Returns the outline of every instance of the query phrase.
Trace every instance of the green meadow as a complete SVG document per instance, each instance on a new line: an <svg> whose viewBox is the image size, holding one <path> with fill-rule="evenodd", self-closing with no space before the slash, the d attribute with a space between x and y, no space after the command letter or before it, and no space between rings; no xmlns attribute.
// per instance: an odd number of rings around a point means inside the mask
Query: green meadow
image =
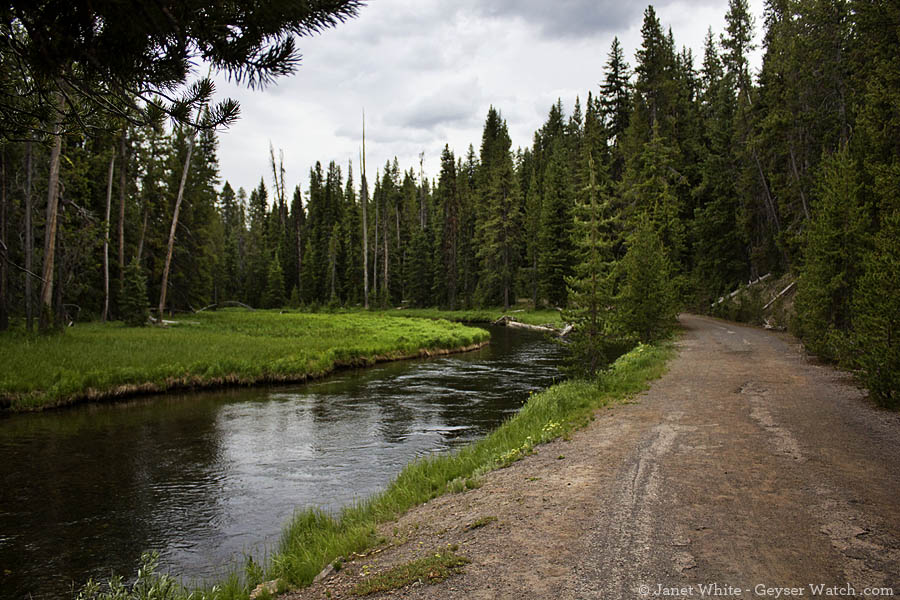
<svg viewBox="0 0 900 600"><path fill-rule="evenodd" d="M391 318L383 314L356 312L336 314L281 313L276 311L221 310L179 317L173 326L132 328L116 323L88 323L75 325L61 335L37 336L12 331L0 336L0 401L7 410L22 411L64 405L88 399L100 399L141 392L160 392L168 389L300 380L321 376L340 366L363 366L380 361L419 355L423 351L431 352L466 347L489 339L487 331L443 320Z"/></svg>

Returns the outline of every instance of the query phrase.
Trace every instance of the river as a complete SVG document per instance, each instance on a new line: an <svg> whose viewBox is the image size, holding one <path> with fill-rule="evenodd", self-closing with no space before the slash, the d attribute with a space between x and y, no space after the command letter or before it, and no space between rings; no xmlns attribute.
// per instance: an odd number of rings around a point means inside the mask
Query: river
<svg viewBox="0 0 900 600"><path fill-rule="evenodd" d="M538 334L493 327L490 345L479 351L431 359L390 363L367 369L346 371L310 384L160 396L107 405L90 405L38 414L14 415L0 419L0 463L3 475L0 490L0 598L70 598L73 582L108 577L111 571L131 577L144 550L160 552L162 569L189 581L212 580L248 553L259 559L276 547L283 527L296 509L313 506L332 511L381 490L412 459L434 452L444 452L485 435L520 407L530 391L545 387L557 377L558 348Z"/></svg>

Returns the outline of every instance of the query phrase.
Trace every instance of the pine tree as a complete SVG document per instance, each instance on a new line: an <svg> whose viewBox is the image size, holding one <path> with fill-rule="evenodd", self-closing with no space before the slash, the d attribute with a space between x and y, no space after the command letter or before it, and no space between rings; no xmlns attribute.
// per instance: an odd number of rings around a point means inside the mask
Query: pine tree
<svg viewBox="0 0 900 600"><path fill-rule="evenodd" d="M249 229L247 237L246 259L247 271L245 287L245 302L252 306L263 306L264 295L266 287L266 275L269 269L270 255L268 247L267 228L268 191L262 178L258 187L250 192L248 204Z"/></svg>
<svg viewBox="0 0 900 600"><path fill-rule="evenodd" d="M856 175L858 170L846 148L826 158L822 165L817 202L813 206L813 215L806 233L805 260L798 283L798 290L795 300L796 320L795 327L807 346L814 352L829 359L838 359L845 355L846 335L850 328L852 317L852 295L865 251L864 242L868 226L867 211L859 203L859 186Z"/></svg>
<svg viewBox="0 0 900 600"><path fill-rule="evenodd" d="M409 291L407 299L411 307L424 307L430 305L432 298L432 287L433 283L432 272L432 243L429 237L427 228L416 228L411 239L409 260L405 263L405 276L406 286Z"/></svg>
<svg viewBox="0 0 900 600"><path fill-rule="evenodd" d="M525 197L525 227L526 241L525 263L528 276L527 286L531 293L533 307L537 308L540 303L540 278L539 265L541 250L540 236L542 219L542 196L539 190L537 174L533 164L530 170L530 180Z"/></svg>
<svg viewBox="0 0 900 600"><path fill-rule="evenodd" d="M441 169L436 192L436 202L442 213L441 244L440 252L441 256L440 271L444 276L435 279L440 279L445 285L442 295L438 297L439 304L454 310L458 293L458 260L460 217L460 202L457 184L456 162L455 157L446 144L441 156Z"/></svg>
<svg viewBox="0 0 900 600"><path fill-rule="evenodd" d="M506 124L500 117L500 113L491 106L486 122L483 137L478 189L480 198L480 208L477 212L480 218L476 223L477 255L480 267L476 296L482 305L502 304L506 309L511 305L517 273L519 255L517 251L521 228L521 209L520 192L510 149L511 143Z"/></svg>
<svg viewBox="0 0 900 600"><path fill-rule="evenodd" d="M749 68L749 55L756 48L752 42L754 27L753 18L749 10L748 0L728 0L728 11L725 18L727 35L722 36L722 46L725 51L723 58L725 69L731 78L736 91L739 97L749 98L752 83Z"/></svg>
<svg viewBox="0 0 900 600"><path fill-rule="evenodd" d="M637 228L630 239L627 252L617 266L617 276L621 281L619 290L615 298L615 314L612 328L616 336L634 342L649 343L667 335L674 327L677 307L669 260L662 242L651 219L645 216L638 219Z"/></svg>
<svg viewBox="0 0 900 600"><path fill-rule="evenodd" d="M344 238L343 242L344 262L345 267L342 277L345 303L353 305L362 303L363 284L362 280L363 272L362 256L360 252L362 245L362 218L361 205L357 197L353 180L352 163L348 168L344 196L345 207L342 227Z"/></svg>
<svg viewBox="0 0 900 600"><path fill-rule="evenodd" d="M624 166L624 160L621 147L624 135L628 127L632 106L631 99L630 68L625 59L621 45L617 37L614 38L605 68L605 76L604 81L601 85L601 94L599 98L602 109L602 113L612 145L612 163L610 173L613 180L617 180L621 177Z"/></svg>
<svg viewBox="0 0 900 600"><path fill-rule="evenodd" d="M305 301L321 303L327 299L327 258L328 242L331 230L325 186L325 176L321 163L317 161L314 167L310 169L309 179L305 234L303 241L303 266L301 274L303 297Z"/></svg>
<svg viewBox="0 0 900 600"><path fill-rule="evenodd" d="M630 161L622 184L623 196L627 204L627 212L634 228L636 221L648 219L656 231L676 268L680 268L686 259L686 230L679 199L674 191L681 176L675 169L676 159L676 151L658 134L658 128L654 127L651 140L643 146L642 151Z"/></svg>
<svg viewBox="0 0 900 600"><path fill-rule="evenodd" d="M900 287L900 212L896 207L885 215L875 241L874 248L865 259L862 276L857 281L852 308L853 331L852 340L857 363L862 369L862 379L880 404L896 408L900 402L900 296L897 292Z"/></svg>
<svg viewBox="0 0 900 600"><path fill-rule="evenodd" d="M477 248L475 239L477 215L475 209L478 192L476 178L479 168L478 161L473 146L469 145L465 161L458 165L457 171L459 179L457 187L460 199L460 226L458 255L460 300L460 306L468 308L474 304L474 293L477 286L478 274Z"/></svg>
<svg viewBox="0 0 900 600"><path fill-rule="evenodd" d="M704 132L700 163L700 181L693 191L695 206L691 231L693 242L693 262L695 279L709 297L716 297L732 289L749 274L744 231L740 221L742 212L739 192L736 187L738 179L737 162L733 146L734 131L735 95L731 79L725 77L712 31L707 34L701 78L700 110Z"/></svg>
<svg viewBox="0 0 900 600"><path fill-rule="evenodd" d="M221 289L224 299L231 300L241 297L241 271L239 254L241 245L240 240L243 226L240 220L236 194L227 180L219 196L219 208L223 227L224 249Z"/></svg>
<svg viewBox="0 0 900 600"><path fill-rule="evenodd" d="M284 306L286 302L283 273L279 256L277 252L270 261L266 279L266 287L263 296L262 305L266 308L280 308Z"/></svg>
<svg viewBox="0 0 900 600"><path fill-rule="evenodd" d="M567 299L566 278L572 274L572 232L574 197L571 173L563 145L558 141L551 150L550 158L544 177L544 186L541 210L539 267L541 294L553 306L564 307Z"/></svg>
<svg viewBox="0 0 900 600"><path fill-rule="evenodd" d="M146 284L146 277L143 268L137 258L133 258L126 267L120 299L120 308L122 319L127 326L143 326L147 324L149 317L148 307L149 303Z"/></svg>
<svg viewBox="0 0 900 600"><path fill-rule="evenodd" d="M613 359L615 341L611 334L610 312L613 301L615 228L611 207L606 192L606 174L601 164L599 176L597 166L589 149L585 147L582 160L588 173L588 184L579 192L574 221L577 256L575 274L567 279L569 308L563 312L563 319L574 327L569 336L569 370L578 376L593 378Z"/></svg>
<svg viewBox="0 0 900 600"><path fill-rule="evenodd" d="M672 98L672 87L674 60L674 50L664 34L660 23L652 6L648 6L644 13L644 18L641 30L642 44L636 53L637 64L635 70L636 76L634 113L630 122L638 141L648 139L655 125L663 135L668 135L671 130L669 115ZM636 116L639 121L633 121Z"/></svg>

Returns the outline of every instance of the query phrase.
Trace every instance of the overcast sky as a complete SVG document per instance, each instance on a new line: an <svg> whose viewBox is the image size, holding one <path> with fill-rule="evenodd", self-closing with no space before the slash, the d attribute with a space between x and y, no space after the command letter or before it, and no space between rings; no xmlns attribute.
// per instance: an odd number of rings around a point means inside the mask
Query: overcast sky
<svg viewBox="0 0 900 600"><path fill-rule="evenodd" d="M359 155L363 109L366 115L367 170L371 186L377 169L396 156L403 170L419 165L419 153L424 153L425 176L436 179L439 171L439 157L445 143L458 155L464 156L470 143L478 152L483 124L490 105L497 107L508 125L514 148L530 146L534 131L542 125L552 104L560 97L569 115L577 95L584 101L589 90L596 95L613 37L618 36L632 68L646 5L628 0L443 0L371 0L355 19L312 38L297 40L304 59L296 73L261 91L244 90L219 79L218 97L233 97L241 102L241 120L220 135L219 155L222 181L250 190L263 178L270 189L269 145L283 152L288 193L299 183L306 192L309 170L318 159L324 166L333 159L345 170L352 159L355 183L359 184ZM653 4L664 28L671 27L678 47L692 48L698 69L702 60L703 41L709 26L717 35L723 31L727 0L668 0ZM763 0L750 0L759 45ZM759 50L753 63L759 65Z"/></svg>

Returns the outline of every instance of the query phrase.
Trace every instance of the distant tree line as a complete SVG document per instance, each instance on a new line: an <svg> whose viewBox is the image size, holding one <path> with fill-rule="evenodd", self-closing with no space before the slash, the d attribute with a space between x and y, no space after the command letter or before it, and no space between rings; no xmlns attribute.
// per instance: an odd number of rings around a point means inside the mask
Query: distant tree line
<svg viewBox="0 0 900 600"><path fill-rule="evenodd" d="M567 114L561 101L553 104L530 147L513 150L506 124L498 108L488 110L480 145L459 155L445 146L436 178L392 160L370 173L359 165L315 164L304 187L285 190L283 162L271 152L271 169L250 192L220 182L214 131L178 126L166 132L147 124L124 123L117 132L63 134L55 300L56 314L80 310L80 318L102 316L104 243L114 249L109 315L121 317L126 266L134 259L146 278L147 305L159 297L169 226L189 147L194 152L186 177L166 303L168 309L194 309L228 300L261 307L342 305L471 307L509 306L526 297L533 305L562 307L583 333L587 373L603 367L624 346L664 335L678 306L702 307L743 282L763 274L794 272L798 277L795 329L811 350L858 368L876 396L886 403L896 402L900 381L900 28L897 3L862 0L771 0L765 5L763 68L754 76L749 67L754 25L745 0L730 0L724 33L709 32L699 62L661 24L652 6L646 9L633 68L616 38L593 90ZM29 320L34 317L42 254L35 236L48 235L39 197L46 196L54 148L47 136L24 140L8 135L2 146L2 314ZM107 220L107 197L115 199Z"/></svg>

